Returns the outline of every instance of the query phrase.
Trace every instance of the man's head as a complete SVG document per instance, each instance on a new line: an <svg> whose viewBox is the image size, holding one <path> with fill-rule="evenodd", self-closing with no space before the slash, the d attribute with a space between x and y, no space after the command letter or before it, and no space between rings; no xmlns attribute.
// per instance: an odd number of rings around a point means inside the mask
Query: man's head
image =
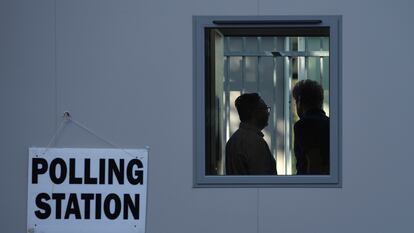
<svg viewBox="0 0 414 233"><path fill-rule="evenodd" d="M257 93L246 93L248 94L243 94L236 99L235 103L239 116L241 122L251 124L255 126L261 130L268 125L269 113L270 108L266 104L260 97Z"/></svg>
<svg viewBox="0 0 414 233"><path fill-rule="evenodd" d="M311 109L322 109L323 99L323 90L321 86L316 81L310 80L302 80L297 83L294 87L292 93L294 98L296 102L296 106L297 112L299 117L303 117L306 112Z"/></svg>

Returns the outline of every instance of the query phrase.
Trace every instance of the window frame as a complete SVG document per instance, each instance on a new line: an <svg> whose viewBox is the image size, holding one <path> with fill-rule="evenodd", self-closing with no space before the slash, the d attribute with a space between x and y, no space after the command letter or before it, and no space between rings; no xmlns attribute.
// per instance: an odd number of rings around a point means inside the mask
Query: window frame
<svg viewBox="0 0 414 233"><path fill-rule="evenodd" d="M193 187L313 187L342 187L342 67L342 16L338 15L325 15L321 16L193 16L193 124L193 143L194 147L193 156ZM276 176L232 176L206 175L205 167L206 149L205 141L206 137L206 95L205 90L206 86L205 31L206 28L238 28L241 27L259 28L276 27L307 27L311 28L320 27L330 27L329 44L330 44L329 71L329 82L330 87L329 91L330 107L330 175L296 175L286 176L282 175Z"/></svg>

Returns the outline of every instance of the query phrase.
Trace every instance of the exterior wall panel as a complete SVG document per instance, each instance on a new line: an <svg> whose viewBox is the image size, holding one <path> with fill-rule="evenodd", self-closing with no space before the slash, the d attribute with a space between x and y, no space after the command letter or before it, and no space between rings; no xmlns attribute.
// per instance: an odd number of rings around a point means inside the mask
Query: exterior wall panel
<svg viewBox="0 0 414 233"><path fill-rule="evenodd" d="M410 45L414 33L410 9L414 6L411 1L336 1L318 0L311 3L303 0L289 1L251 0L201 1L134 1L130 0L112 1L1 1L0 6L0 69L1 137L0 170L2 191L0 195L2 232L26 232L27 166L28 146L46 146L60 122L63 111L69 110L74 118L107 140L127 148L150 146L148 205L148 233L186 232L289 233L312 232L328 233L365 232L410 232L413 205L411 198L414 194L410 172L414 159L411 155L411 128L408 122L414 118L414 112L409 101L414 98L411 65L413 49ZM193 104L192 15L255 15L276 15L343 14L342 94L343 142L343 188L262 188L192 188L193 164ZM74 125L69 123L57 139L56 147L111 147L110 145Z"/></svg>

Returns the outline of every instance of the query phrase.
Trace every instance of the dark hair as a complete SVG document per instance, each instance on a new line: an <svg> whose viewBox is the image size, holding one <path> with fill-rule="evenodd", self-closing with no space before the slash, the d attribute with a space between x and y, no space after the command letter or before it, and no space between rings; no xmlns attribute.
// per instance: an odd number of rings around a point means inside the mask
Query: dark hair
<svg viewBox="0 0 414 233"><path fill-rule="evenodd" d="M323 89L319 83L318 85L318 82L311 80L302 80L297 83L294 87L292 92L293 96L297 102L299 100L302 105L307 107L310 108L322 108L323 98Z"/></svg>
<svg viewBox="0 0 414 233"><path fill-rule="evenodd" d="M256 93L247 93L239 96L235 101L235 105L237 109L239 116L241 122L245 122L250 120L252 117L254 111L257 107L259 104L261 99L259 95Z"/></svg>

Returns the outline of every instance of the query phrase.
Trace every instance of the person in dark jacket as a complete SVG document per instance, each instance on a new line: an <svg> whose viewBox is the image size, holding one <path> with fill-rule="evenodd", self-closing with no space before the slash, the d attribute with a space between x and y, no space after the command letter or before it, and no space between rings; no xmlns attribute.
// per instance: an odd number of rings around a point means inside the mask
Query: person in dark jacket
<svg viewBox="0 0 414 233"><path fill-rule="evenodd" d="M294 126L294 149L296 160L297 175L329 175L329 118L322 109L323 99L323 89L316 81L310 80L302 80L297 83L294 88L292 93L296 103L297 112L300 119Z"/></svg>
<svg viewBox="0 0 414 233"><path fill-rule="evenodd" d="M247 94L243 94L236 99L235 103L239 116L241 122L239 128L230 138L226 144L226 175L277 175L275 160L266 142L263 138L264 134L260 131L265 128L268 124L270 109L260 97L257 93L251 93Z"/></svg>

